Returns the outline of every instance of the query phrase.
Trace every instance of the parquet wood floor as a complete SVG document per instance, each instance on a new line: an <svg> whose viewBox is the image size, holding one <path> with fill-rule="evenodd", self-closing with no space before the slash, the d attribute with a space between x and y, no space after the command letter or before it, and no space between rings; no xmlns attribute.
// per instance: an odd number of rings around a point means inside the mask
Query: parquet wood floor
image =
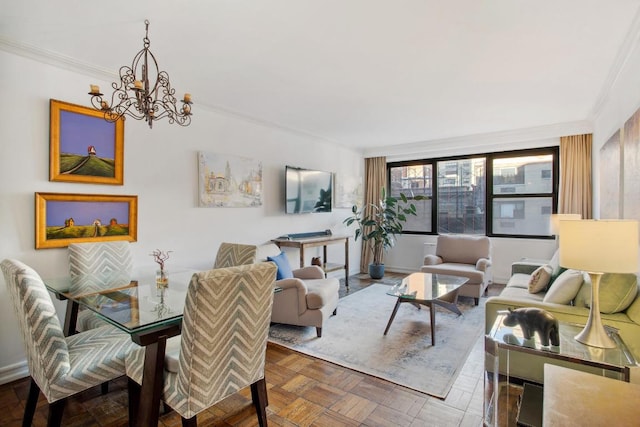
<svg viewBox="0 0 640 427"><path fill-rule="evenodd" d="M268 384L268 421L270 426L328 426L482 426L483 357L482 339L479 339L447 398L442 400L363 374L271 344L268 345L265 376ZM110 382L110 393L101 396L99 387L89 390L70 399L64 412L63 425L71 427L90 426L128 426L126 378ZM258 426L251 400L250 391L246 389L198 415L198 426L232 426L247 427ZM0 426L21 426L24 407L28 392L29 382L27 378L0 386ZM41 395L33 426L46 426L47 402ZM181 426L180 418L174 411L161 416L159 425L165 427ZM370 280L354 278L350 281L350 293L370 284ZM500 293L498 287L488 294ZM347 294L343 288L340 295Z"/></svg>

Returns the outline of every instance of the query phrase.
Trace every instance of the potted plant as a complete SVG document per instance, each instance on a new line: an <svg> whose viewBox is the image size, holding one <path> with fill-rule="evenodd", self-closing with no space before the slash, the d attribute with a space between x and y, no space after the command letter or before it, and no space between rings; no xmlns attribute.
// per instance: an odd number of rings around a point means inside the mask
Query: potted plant
<svg viewBox="0 0 640 427"><path fill-rule="evenodd" d="M373 259L369 266L369 275L374 279L381 279L384 274L384 265L383 260L384 252L395 246L396 234L401 234L408 215L416 215L417 209L413 203L409 203L409 199L401 192L399 198L387 195L384 187L381 188L381 196L377 204L370 204L359 210L357 206L353 206L351 215L342 222L350 227L354 222L357 226L355 233L355 240L361 237L364 244L371 250ZM422 200L426 197L418 195L413 200Z"/></svg>

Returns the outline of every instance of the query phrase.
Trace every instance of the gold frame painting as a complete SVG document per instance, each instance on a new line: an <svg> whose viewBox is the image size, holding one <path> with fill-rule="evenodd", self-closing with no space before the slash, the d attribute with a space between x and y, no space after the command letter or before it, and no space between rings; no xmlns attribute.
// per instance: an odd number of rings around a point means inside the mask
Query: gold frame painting
<svg viewBox="0 0 640 427"><path fill-rule="evenodd" d="M56 181L97 184L123 185L123 171L124 119L119 119L113 123L105 120L104 112L91 108L51 99L50 104L50 181Z"/></svg>
<svg viewBox="0 0 640 427"><path fill-rule="evenodd" d="M123 240L132 242L137 241L137 196L129 195L103 195L81 194L47 193L35 193L35 249L66 247L71 243L93 242Z"/></svg>

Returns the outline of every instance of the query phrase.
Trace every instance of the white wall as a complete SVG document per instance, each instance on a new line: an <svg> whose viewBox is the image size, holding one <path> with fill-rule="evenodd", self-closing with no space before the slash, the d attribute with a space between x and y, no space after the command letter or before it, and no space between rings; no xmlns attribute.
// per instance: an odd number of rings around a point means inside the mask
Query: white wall
<svg viewBox="0 0 640 427"><path fill-rule="evenodd" d="M627 57L620 61L623 65L619 74L615 76L612 84L595 114L593 140L593 154L594 160L593 164L594 178L593 184L594 190L594 217L599 218L600 171L599 150L616 131L624 126L627 119L633 115L640 106L640 40L636 37ZM613 170L608 173L615 173Z"/></svg>
<svg viewBox="0 0 640 427"><path fill-rule="evenodd" d="M337 178L362 177L363 162L361 154L305 135L200 108L196 93L192 126L184 128L164 122L156 123L151 131L145 123L129 119L125 125L124 186L118 186L49 182L49 98L89 106L88 87L91 82L107 88L110 83L0 50L0 90L5 100L0 106L0 198L0 259L16 258L35 268L43 277L65 274L68 268L66 248L34 250L34 192L42 192L139 195L138 241L131 246L137 267L155 269L153 261L148 254L156 248L173 251L167 265L211 268L219 244L224 241L258 244L283 234L331 229L336 233L343 229L342 219L349 214L349 209L337 209L328 214L284 215L284 168L286 164L336 172ZM196 154L200 150L247 157L263 161L264 206L258 208L197 208L197 165ZM26 374L22 344L3 278L0 280L0 384ZM329 257L342 259L344 250L340 245L330 245ZM359 264L359 252L352 240L351 262L354 272ZM290 256L294 263L298 252L291 252ZM321 253L309 250L308 258Z"/></svg>

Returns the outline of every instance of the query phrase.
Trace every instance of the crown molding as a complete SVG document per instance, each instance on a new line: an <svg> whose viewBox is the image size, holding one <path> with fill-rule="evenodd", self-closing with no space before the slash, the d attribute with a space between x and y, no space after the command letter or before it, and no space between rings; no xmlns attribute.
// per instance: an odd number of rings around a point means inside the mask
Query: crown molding
<svg viewBox="0 0 640 427"><path fill-rule="evenodd" d="M87 75L102 80L111 81L115 81L119 78L116 73L79 61L73 58L31 45L19 42L0 36L0 49L7 52L52 66ZM332 145L345 146L337 141L299 129L251 116L217 105L198 103L198 108L207 111L241 120L265 127L278 130L316 140Z"/></svg>
<svg viewBox="0 0 640 427"><path fill-rule="evenodd" d="M640 9L635 16L624 40L617 54L613 64L609 72L598 97L590 113L590 118L593 122L599 117L610 98L614 88L629 59L637 48L640 40Z"/></svg>
<svg viewBox="0 0 640 427"><path fill-rule="evenodd" d="M75 72L79 72L105 80L113 80L117 78L117 74L113 72L78 61L73 58L53 52L31 45L19 42L0 36L0 49L13 54L40 62L45 64Z"/></svg>
<svg viewBox="0 0 640 427"><path fill-rule="evenodd" d="M370 148L364 151L365 157L386 156L388 161L397 161L433 157L441 157L455 155L479 153L558 145L560 136L593 133L593 126L591 121L576 121L529 128L517 129L491 133L479 134L410 143L400 145Z"/></svg>

